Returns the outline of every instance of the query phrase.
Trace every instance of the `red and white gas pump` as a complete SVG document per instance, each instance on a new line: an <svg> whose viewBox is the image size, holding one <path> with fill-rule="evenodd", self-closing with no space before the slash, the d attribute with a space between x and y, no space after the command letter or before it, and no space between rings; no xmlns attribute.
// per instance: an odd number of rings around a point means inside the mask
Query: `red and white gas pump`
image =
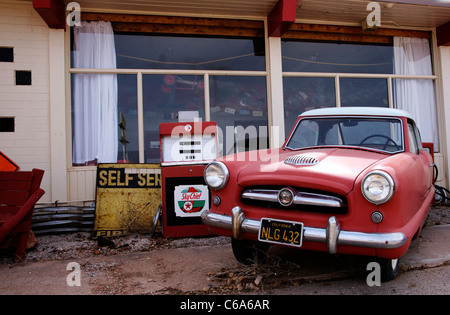
<svg viewBox="0 0 450 315"><path fill-rule="evenodd" d="M215 122L179 122L175 123L163 123L159 125L160 137L161 160L162 198L163 237L181 237L211 235L206 226L201 221L201 213L208 209L211 202L211 193L203 178L203 174L206 164L218 157L217 126Z"/></svg>

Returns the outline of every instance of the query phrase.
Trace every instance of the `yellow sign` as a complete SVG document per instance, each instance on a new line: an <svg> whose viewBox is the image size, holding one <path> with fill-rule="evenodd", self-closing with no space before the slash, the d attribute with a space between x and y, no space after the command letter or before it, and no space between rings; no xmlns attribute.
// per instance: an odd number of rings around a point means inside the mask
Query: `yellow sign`
<svg viewBox="0 0 450 315"><path fill-rule="evenodd" d="M161 172L159 164L99 164L97 170L95 219L94 224L93 239L101 236L108 237L136 233L150 233L152 229L153 219L161 202Z"/></svg>

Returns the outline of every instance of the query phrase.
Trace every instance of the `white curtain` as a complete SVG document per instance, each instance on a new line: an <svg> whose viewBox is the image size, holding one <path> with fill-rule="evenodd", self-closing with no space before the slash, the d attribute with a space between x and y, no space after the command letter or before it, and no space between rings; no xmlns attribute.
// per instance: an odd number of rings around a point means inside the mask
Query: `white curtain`
<svg viewBox="0 0 450 315"><path fill-rule="evenodd" d="M438 144L435 95L434 90L434 84L433 80L419 79L395 79L395 103L397 108L402 109L410 113L415 120L420 130L423 142L433 142L437 150ZM394 73L405 75L433 75L430 49L430 45L428 39L422 38L394 37Z"/></svg>
<svg viewBox="0 0 450 315"><path fill-rule="evenodd" d="M113 74L73 74L73 97L73 164L84 164L91 161L95 161L99 163L117 163L118 145L118 116L117 105L118 99L117 76ZM116 57L113 30L110 22L87 22L83 21L81 26L74 28L73 67L91 69L116 69Z"/></svg>

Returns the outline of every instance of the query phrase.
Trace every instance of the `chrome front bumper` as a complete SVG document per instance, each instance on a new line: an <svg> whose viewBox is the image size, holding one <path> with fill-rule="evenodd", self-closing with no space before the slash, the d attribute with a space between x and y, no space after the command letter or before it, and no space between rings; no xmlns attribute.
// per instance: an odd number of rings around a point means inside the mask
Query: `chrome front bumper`
<svg viewBox="0 0 450 315"><path fill-rule="evenodd" d="M393 233L367 233L341 230L339 222L337 218L333 216L328 219L328 223L326 228L320 228L303 226L303 240L311 242L327 243L329 253L333 254L337 252L337 245L343 245L383 249L393 249L401 247L406 243L407 239L404 234L399 232ZM231 212L231 216L216 214L206 210L202 215L202 221L206 224L218 228L231 229L233 238L240 239L242 233L248 233L259 234L260 221L245 218L243 210L239 207L234 207Z"/></svg>

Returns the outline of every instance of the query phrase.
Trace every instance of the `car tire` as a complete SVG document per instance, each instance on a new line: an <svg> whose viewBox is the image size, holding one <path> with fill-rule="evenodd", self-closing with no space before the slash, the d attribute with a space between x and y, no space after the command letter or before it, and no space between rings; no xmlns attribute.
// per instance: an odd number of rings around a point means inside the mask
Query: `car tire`
<svg viewBox="0 0 450 315"><path fill-rule="evenodd" d="M377 261L380 265L381 273L381 281L384 282L390 281L396 278L398 274L399 268L399 259L391 259L381 258Z"/></svg>
<svg viewBox="0 0 450 315"><path fill-rule="evenodd" d="M251 265L257 263L263 263L267 256L267 252L269 248L269 245L264 243L251 241L247 240L237 240L233 238L231 242L233 253L236 259L241 263L247 265Z"/></svg>

